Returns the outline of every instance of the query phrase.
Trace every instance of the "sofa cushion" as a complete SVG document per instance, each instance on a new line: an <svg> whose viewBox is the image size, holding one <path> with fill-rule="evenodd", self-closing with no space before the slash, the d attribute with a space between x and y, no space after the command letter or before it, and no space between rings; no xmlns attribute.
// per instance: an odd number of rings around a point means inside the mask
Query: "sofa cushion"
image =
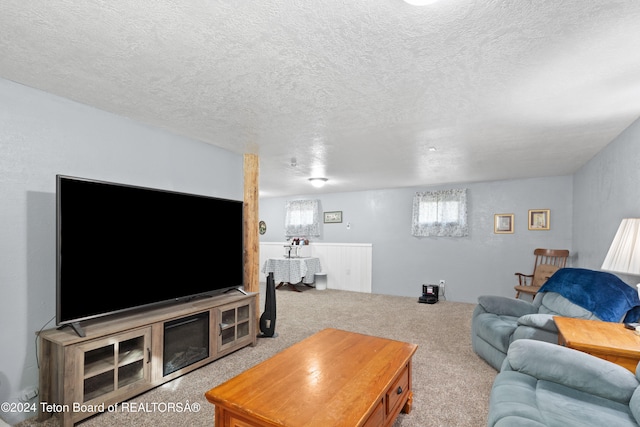
<svg viewBox="0 0 640 427"><path fill-rule="evenodd" d="M490 400L490 406L488 426L534 426L541 425L553 427L618 426L622 427L629 426L638 427L627 405L571 388L554 382L542 380L520 372L512 371L507 371L499 373L495 380Z"/></svg>
<svg viewBox="0 0 640 427"><path fill-rule="evenodd" d="M638 387L635 391L629 403L629 406L632 414L633 414L635 419L640 423L640 387ZM640 370L637 370L638 373L640 373Z"/></svg>
<svg viewBox="0 0 640 427"><path fill-rule="evenodd" d="M558 315L566 317L579 318L584 319L601 320L591 312L573 303L566 298L559 294L554 292L544 292L536 295L536 305L539 305L538 313L545 314Z"/></svg>
<svg viewBox="0 0 640 427"><path fill-rule="evenodd" d="M523 326L527 326L544 330L556 333L559 333L552 314L545 314L539 313L537 314L532 314L521 316L518 320L518 325Z"/></svg>
<svg viewBox="0 0 640 427"><path fill-rule="evenodd" d="M537 384L536 396L538 404L542 411L543 416L547 425L560 427L573 426L633 426L638 427L628 405L598 396L549 381L539 380Z"/></svg>
<svg viewBox="0 0 640 427"><path fill-rule="evenodd" d="M538 313L522 316L518 319L518 326L514 332L511 342L520 339L532 339L557 344L558 340L558 330L554 319L554 315Z"/></svg>
<svg viewBox="0 0 640 427"><path fill-rule="evenodd" d="M482 313L476 317L474 326L476 334L489 344L503 353L507 352L514 331L518 325L518 318L513 316L501 315L490 313Z"/></svg>
<svg viewBox="0 0 640 427"><path fill-rule="evenodd" d="M515 417L545 423L536 403L536 391L537 379L528 375L513 371L506 371L500 373L496 378L493 384L490 399L490 408L489 412L488 425L492 426L500 420L506 417Z"/></svg>
<svg viewBox="0 0 640 427"><path fill-rule="evenodd" d="M478 304L485 312L516 317L519 317L524 315L538 312L539 308L531 303L526 301L501 296L485 295L478 297Z"/></svg>
<svg viewBox="0 0 640 427"><path fill-rule="evenodd" d="M499 420L493 427L547 427L542 423L520 417L512 416L507 416Z"/></svg>
<svg viewBox="0 0 640 427"><path fill-rule="evenodd" d="M519 340L508 349L508 365L502 368L526 374L541 380L560 383L579 391L618 402L627 406L638 385L638 381L633 373L620 366L589 354L558 345L529 340ZM553 360L553 364L549 364L548 360Z"/></svg>

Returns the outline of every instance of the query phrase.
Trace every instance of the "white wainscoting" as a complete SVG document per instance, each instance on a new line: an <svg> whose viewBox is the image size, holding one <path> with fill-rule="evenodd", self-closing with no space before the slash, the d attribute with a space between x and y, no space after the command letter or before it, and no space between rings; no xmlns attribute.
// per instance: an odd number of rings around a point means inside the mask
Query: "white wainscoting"
<svg viewBox="0 0 640 427"><path fill-rule="evenodd" d="M302 249L309 252L301 254L320 258L322 269L327 275L327 288L332 289L371 293L372 289L372 244L368 243L312 243L307 247ZM260 242L260 272L263 267L266 259L284 256L284 248L285 242ZM261 273L261 281L265 282L265 276Z"/></svg>

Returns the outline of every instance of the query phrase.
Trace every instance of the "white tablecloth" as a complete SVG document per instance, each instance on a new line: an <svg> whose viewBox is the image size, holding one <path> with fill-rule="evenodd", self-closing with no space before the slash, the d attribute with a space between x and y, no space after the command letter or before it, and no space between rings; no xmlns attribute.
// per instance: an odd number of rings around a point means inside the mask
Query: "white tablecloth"
<svg viewBox="0 0 640 427"><path fill-rule="evenodd" d="M311 284L315 281L315 273L322 271L319 258L283 258L270 258L265 261L262 271L265 274L273 273L275 283L281 283L281 282L294 284L302 282L305 284Z"/></svg>

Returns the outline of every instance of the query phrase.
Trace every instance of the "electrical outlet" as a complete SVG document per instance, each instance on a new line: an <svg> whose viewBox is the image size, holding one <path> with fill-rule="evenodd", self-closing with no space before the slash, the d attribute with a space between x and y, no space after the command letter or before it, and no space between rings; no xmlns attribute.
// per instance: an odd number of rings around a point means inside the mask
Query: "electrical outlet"
<svg viewBox="0 0 640 427"><path fill-rule="evenodd" d="M446 280L443 279L439 280L439 285L440 287L444 287L446 282L444 281Z"/></svg>

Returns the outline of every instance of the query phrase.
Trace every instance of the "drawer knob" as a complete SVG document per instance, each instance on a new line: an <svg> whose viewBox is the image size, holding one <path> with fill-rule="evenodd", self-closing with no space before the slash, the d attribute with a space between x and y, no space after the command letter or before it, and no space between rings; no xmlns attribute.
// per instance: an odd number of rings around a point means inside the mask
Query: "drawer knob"
<svg viewBox="0 0 640 427"><path fill-rule="evenodd" d="M403 390L402 387L398 387L397 392L398 395L402 394Z"/></svg>

